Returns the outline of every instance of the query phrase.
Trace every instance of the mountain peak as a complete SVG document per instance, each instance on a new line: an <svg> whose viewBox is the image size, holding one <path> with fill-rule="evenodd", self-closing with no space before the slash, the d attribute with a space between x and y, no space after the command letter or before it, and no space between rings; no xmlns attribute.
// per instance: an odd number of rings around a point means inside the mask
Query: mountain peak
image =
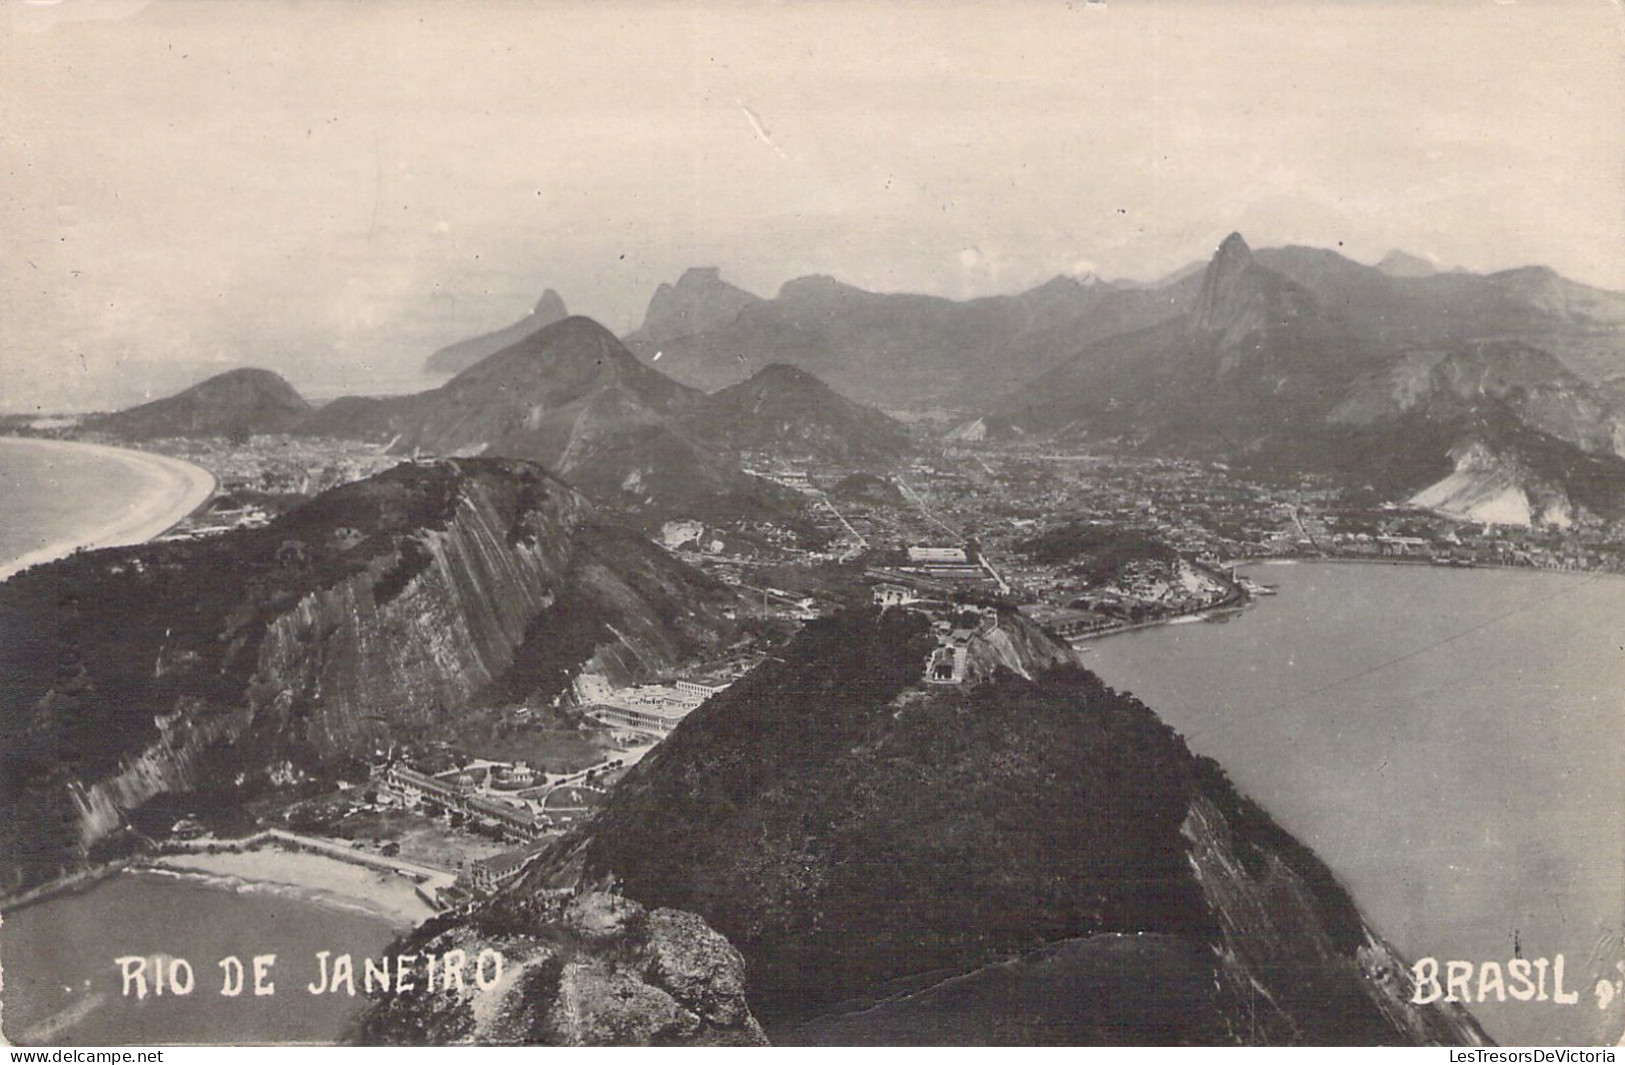
<svg viewBox="0 0 1625 1065"><path fill-rule="evenodd" d="M854 286L848 285L828 274L814 274L791 279L783 283L778 294L779 300L818 299L863 292Z"/></svg>
<svg viewBox="0 0 1625 1065"><path fill-rule="evenodd" d="M1224 261L1233 261L1251 262L1252 252L1245 238L1238 232L1231 232L1220 244L1215 254L1215 262Z"/></svg>
<svg viewBox="0 0 1625 1065"><path fill-rule="evenodd" d="M297 392L285 378L271 370L255 367L242 367L220 373L192 387L189 391L200 391L224 386L229 387L247 386L266 389L288 398L297 398Z"/></svg>
<svg viewBox="0 0 1625 1065"><path fill-rule="evenodd" d="M312 409L291 384L275 372L261 368L245 367L229 370L206 379L174 395L122 411L87 420L86 426L132 438L179 435L226 435L234 433L273 433L287 431Z"/></svg>
<svg viewBox="0 0 1625 1065"><path fill-rule="evenodd" d="M547 287L532 312L532 317L539 320L539 324L547 325L565 318L569 316L569 312L563 299L557 291Z"/></svg>
<svg viewBox="0 0 1625 1065"><path fill-rule="evenodd" d="M761 301L758 297L722 279L717 266L687 268L675 284L661 283L654 293L640 329L626 339L629 344L644 355L675 339L700 333L732 322L746 308Z"/></svg>
<svg viewBox="0 0 1625 1065"><path fill-rule="evenodd" d="M1247 281L1255 265L1251 250L1242 235L1232 232L1220 245L1207 267L1195 310L1195 323L1199 328L1215 331L1228 331L1237 325L1254 302L1255 287Z"/></svg>
<svg viewBox="0 0 1625 1065"><path fill-rule="evenodd" d="M677 282L677 288L683 288L701 286L720 282L720 268L712 266L692 267L686 269Z"/></svg>
<svg viewBox="0 0 1625 1065"><path fill-rule="evenodd" d="M569 312L561 296L553 288L547 288L530 313L518 321L496 330L459 341L441 348L430 356L425 363L425 371L434 374L456 374L505 349L546 327L568 316Z"/></svg>
<svg viewBox="0 0 1625 1065"><path fill-rule="evenodd" d="M790 363L778 362L768 364L752 375L752 379L762 383L799 386L811 383L821 385L825 384L814 375Z"/></svg>
<svg viewBox="0 0 1625 1065"><path fill-rule="evenodd" d="M781 456L813 456L839 464L888 463L904 453L910 445L908 430L886 414L842 396L817 376L785 361L768 364L747 379L712 393L691 410L686 426L695 436L735 453L766 452Z"/></svg>
<svg viewBox="0 0 1625 1065"><path fill-rule="evenodd" d="M584 315L569 315L540 330L525 342L517 346L536 351L577 355L584 358L588 353L596 360L606 357L618 365L641 366L611 331L595 319Z"/></svg>
<svg viewBox="0 0 1625 1065"><path fill-rule="evenodd" d="M1394 248L1376 264L1376 268L1391 277L1402 278L1413 278L1431 276L1439 271L1430 260Z"/></svg>
<svg viewBox="0 0 1625 1065"><path fill-rule="evenodd" d="M567 381L574 382L570 387L582 387L584 381L605 379L609 375L620 376L645 369L603 324L587 316L572 315L539 329L453 378L453 384L465 380L514 379L516 374L527 380L535 373L540 373L557 385Z"/></svg>

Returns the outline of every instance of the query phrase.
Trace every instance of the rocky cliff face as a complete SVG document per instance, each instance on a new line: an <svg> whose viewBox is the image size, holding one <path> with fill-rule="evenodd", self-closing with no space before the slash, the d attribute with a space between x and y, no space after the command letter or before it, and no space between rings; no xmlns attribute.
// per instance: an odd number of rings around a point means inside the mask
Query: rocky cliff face
<svg viewBox="0 0 1625 1065"><path fill-rule="evenodd" d="M729 943L694 914L670 909L649 910L634 901L607 892L545 898L521 919L460 924L441 917L408 937L398 950L442 956L459 949L470 959L490 949L504 955L503 975L489 988L471 987L428 998L383 996L372 1006L362 1024L361 1039L368 1044L621 1046L678 1045L760 1045L766 1041L745 1000L744 960Z"/></svg>
<svg viewBox="0 0 1625 1065"><path fill-rule="evenodd" d="M385 707L397 718L427 718L445 708L469 704L509 669L533 619L554 605L563 578L575 560L572 535L585 516L585 504L573 493L562 496L557 505L535 514L523 537L509 542L510 517L488 487L477 483L459 495L449 522L407 542L419 568L394 595L379 596L380 580L403 559L385 556L339 582L312 590L267 624L251 685L258 708L286 713L298 706L311 706L305 739L326 753L351 749L360 741L366 719Z"/></svg>
<svg viewBox="0 0 1625 1065"><path fill-rule="evenodd" d="M193 720L179 714L158 721L160 738L140 753L122 758L115 773L91 782L71 780L66 788L73 807L79 849L86 851L124 825L126 813L162 794L192 790L200 783L205 771L200 764L204 755L215 743L228 742L240 736L252 719L246 712Z"/></svg>
<svg viewBox="0 0 1625 1065"><path fill-rule="evenodd" d="M1514 454L1503 454L1475 439L1454 448L1450 454L1456 466L1451 474L1413 495L1409 503L1464 520L1523 527L1539 524L1567 527L1574 521L1575 507L1565 490L1542 479Z"/></svg>
<svg viewBox="0 0 1625 1065"><path fill-rule="evenodd" d="M1000 613L994 624L973 636L967 648L967 676L975 680L992 679L1001 669L1021 678L1031 679L1049 669L1078 662L1077 654L1070 647L1046 634L1039 626L1017 613Z"/></svg>
<svg viewBox="0 0 1625 1065"><path fill-rule="evenodd" d="M0 588L0 614L7 631L29 634L0 648L0 703L5 819L0 845L15 883L72 863L134 808L162 792L263 775L272 758L319 766L449 722L461 708L561 696L589 661L613 657L630 679L645 679L719 639L730 594L630 532L603 521L579 494L527 463L487 460L411 464L329 492L267 527L194 543L155 544L83 555L21 575Z"/></svg>
<svg viewBox="0 0 1625 1065"><path fill-rule="evenodd" d="M1487 1045L1490 1041L1474 1019L1461 1006L1420 1007L1409 1002L1414 992L1406 962L1364 923L1342 891L1313 857L1208 768L1206 784L1193 798L1180 831L1188 846L1190 866L1222 933L1216 953L1231 1034L1239 1042L1251 1044L1325 1044L1364 1041L1426 1045Z"/></svg>
<svg viewBox="0 0 1625 1065"><path fill-rule="evenodd" d="M1415 414L1442 421L1462 419L1491 406L1502 408L1527 427L1588 452L1617 456L1625 453L1625 422L1607 393L1588 384L1550 354L1516 341L1459 344L1410 352L1355 386L1327 417L1334 423L1370 427Z"/></svg>

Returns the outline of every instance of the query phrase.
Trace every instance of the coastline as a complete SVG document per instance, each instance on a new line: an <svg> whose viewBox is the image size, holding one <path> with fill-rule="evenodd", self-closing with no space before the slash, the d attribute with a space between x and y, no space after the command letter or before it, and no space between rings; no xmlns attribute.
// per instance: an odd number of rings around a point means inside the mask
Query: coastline
<svg viewBox="0 0 1625 1065"><path fill-rule="evenodd" d="M426 869L409 876L406 871L384 871L338 853L324 853L326 841L308 840L269 831L246 841L211 841L210 853L183 848L147 857L119 859L88 868L1 900L0 911L10 912L88 891L121 874L171 876L194 880L232 891L282 893L331 908L363 912L405 931L438 912L423 891L452 881L455 875ZM0 436L0 445L47 451L73 449L118 463L132 476L149 479L156 487L126 509L69 536L0 564L0 583L26 569L61 559L78 551L139 544L161 535L193 513L213 495L217 482L213 474L195 464L153 453L87 442Z"/></svg>
<svg viewBox="0 0 1625 1065"><path fill-rule="evenodd" d="M61 877L39 884L13 895L0 895L0 919L20 910L59 898L84 893L129 867L133 859L127 858L118 858L101 864L87 867Z"/></svg>
<svg viewBox="0 0 1625 1065"><path fill-rule="evenodd" d="M30 567L61 559L82 548L89 550L142 543L159 536L187 517L210 498L216 487L216 478L207 470L188 462L147 452L76 441L46 440L24 437L3 437L4 445L42 449L78 449L122 464L130 472L156 480L162 488L123 513L108 516L105 520L74 537L59 540L0 564L0 582Z"/></svg>
<svg viewBox="0 0 1625 1065"><path fill-rule="evenodd" d="M429 903L426 891L450 885L456 878L449 870L421 877L404 871L383 871L388 863L362 852L357 858L369 860L364 866L340 853L300 848L304 838L285 839L273 830L239 840L207 840L195 845L109 861L0 899L0 918L31 907L88 892L122 874L168 875L197 881L230 890L285 892L328 907L363 911L405 931L440 911Z"/></svg>
<svg viewBox="0 0 1625 1065"><path fill-rule="evenodd" d="M365 868L328 855L291 850L272 844L263 849L223 850L216 853L167 853L127 868L137 874L178 876L238 891L283 891L313 903L344 909L358 910L383 919L401 931L413 928L436 913L406 877Z"/></svg>
<svg viewBox="0 0 1625 1065"><path fill-rule="evenodd" d="M16 987L7 986L6 1034L25 1044L101 1045L133 1031L143 1036L135 1042L221 1044L238 1041L327 1045L341 1039L362 999L337 996L292 1000L284 1005L249 1000L177 999L159 1016L126 1010L115 967L102 960L118 953L215 958L265 946L288 957L290 979L300 986L321 949L375 958L431 911L411 877L346 863L334 854L287 851L261 834L258 849L240 853L179 853L119 860L44 892L24 907L6 911L5 960L18 968ZM243 846L249 839L204 842L215 849Z"/></svg>
<svg viewBox="0 0 1625 1065"><path fill-rule="evenodd" d="M1473 869L1474 876L1443 876L1430 886L1427 907L1417 905L1414 896L1404 895L1417 876L1415 870L1402 868L1400 855L1423 851L1432 857L1450 854L1438 840L1448 840L1448 831L1412 848L1411 839L1362 852L1348 849L1348 840L1364 841L1376 835L1366 826L1387 822L1377 797L1394 794L1403 764L1400 756L1430 751L1409 779L1427 781L1428 795L1449 792L1472 797L1475 808L1532 811L1558 794L1555 787L1502 799L1493 782L1517 780L1521 774L1504 767L1488 774L1489 784L1458 776L1441 785L1439 774L1483 763L1484 755L1459 753L1468 736L1453 733L1449 724L1438 725L1434 734L1427 733L1429 713L1442 690L1459 699L1439 719L1467 718L1463 710L1475 688L1459 683L1453 687L1428 685L1398 696L1391 693L1366 699L1371 705L1408 707L1385 732L1404 739L1357 749L1360 754L1340 759L1343 764L1364 766L1369 776L1380 783L1370 786L1356 775L1317 777L1318 786L1336 797L1329 801L1322 795L1306 801L1299 785L1271 774L1266 765L1238 752L1250 748L1251 739L1235 740L1228 748L1214 743L1214 737L1243 735L1253 730L1244 723L1252 714L1229 717L1231 702L1244 707L1263 683L1249 678L1232 693L1213 678L1213 658L1200 656L1200 634L1195 645L1186 644L1171 652L1169 646L1147 643L1140 652L1091 662L1089 666L1116 688L1130 688L1156 708L1159 716L1186 737L1193 751L1221 762L1240 790L1259 799L1279 822L1323 859L1364 915L1366 924L1408 957L1497 957L1492 946L1444 942L1444 934L1461 937L1463 926L1480 939L1485 928L1502 929L1498 922L1503 910L1517 909L1516 915L1505 920L1509 936L1521 927L1524 943L1545 942L1552 954L1560 953L1571 942L1589 942L1599 933L1584 924L1586 911L1566 897L1550 909L1539 892L1543 876L1520 879L1499 869L1448 863L1449 857L1436 857L1437 869ZM1303 575L1253 621L1267 627L1271 619L1290 615L1293 606L1341 566L1349 581L1375 579L1388 567L1391 580L1409 583L1440 571L1460 579L1464 568L1434 566L1420 559L1301 557L1245 560L1239 564L1244 571L1251 566L1275 566L1284 581L1291 570L1331 563L1326 576ZM1427 633L1423 646L1398 647L1377 661L1354 662L1349 670L1314 680L1304 693L1265 696L1259 708L1272 716L1292 707L1311 707L1335 688L1340 689L1376 671L1413 661L1420 655L1525 612L1497 600L1481 610L1495 612L1459 632L1451 628ZM1479 1022L1495 1025L1491 1037L1517 1045L1546 1043L1592 1045L1594 1037L1581 1030L1573 1034L1557 1029L1543 1031L1528 1025L1541 1023L1538 1015L1524 1019L1502 999L1471 1006ZM1573 774L1601 780L1604 775L1596 765L1586 774L1572 751L1607 747L1594 739L1582 746L1557 747L1564 754L1542 754L1516 761L1518 752L1532 749L1529 743L1508 742L1498 733L1491 754L1518 766L1525 776L1537 765L1553 780ZM1533 566L1479 566L1466 570L1466 577L1484 581L1483 574L1532 574L1547 580L1554 576L1571 578L1556 582L1550 593L1532 601L1534 606L1553 601L1586 585L1604 585L1598 577L1621 578L1625 574L1600 570L1573 570ZM1187 695L1175 700L1146 683L1147 670L1162 672L1169 661L1197 662L1204 679L1200 685L1176 679L1169 690L1184 688ZM1473 855L1477 860L1501 847L1507 868L1518 870L1538 861L1520 856L1546 853L1539 849L1562 834L1553 832L1541 837L1538 845L1505 842ZM1301 820L1312 807L1355 810L1355 823L1333 827L1312 819ZM1492 682L1480 690L1496 692L1492 699L1472 707L1473 714L1507 702L1516 705L1518 685ZM1480 906L1472 918L1455 923L1474 890L1487 890L1495 896L1490 904ZM1274 643L1267 630L1249 646L1244 638L1240 644L1254 654ZM1345 693L1342 698L1350 716L1364 719L1363 703ZM1450 675L1480 684L1476 667L1464 666ZM1305 726L1320 750L1329 749L1331 743ZM1588 971L1579 983L1587 990L1601 974ZM1540 711L1511 714L1517 720L1541 720ZM1613 848L1591 846L1585 853L1603 855ZM1140 672L1136 675L1119 674L1126 662ZM1576 712L1550 712L1566 720L1576 720ZM1579 933L1565 923L1571 919L1565 907L1572 909ZM1607 705L1607 696L1592 696L1593 704ZM1437 741L1443 735L1443 745L1430 748L1424 740ZM1569 950L1570 964L1585 951ZM1617 1029L1606 1035L1610 1043L1621 1036ZM1204 700L1219 708L1219 713L1200 705ZM1551 732L1545 732L1537 742L1550 742ZM1287 677L1291 670L1278 670L1273 676ZM1319 720L1334 721L1337 715L1320 715ZM1532 817L1552 818L1547 809ZM1587 878L1570 876L1569 882L1582 883ZM1494 914L1497 921L1481 918L1484 913ZM1296 785L1301 792L1284 799ZM1186 718L1187 711L1206 716ZM1363 575L1352 572L1363 567L1369 572ZM1581 1003L1590 1001L1582 989ZM1446 675L1441 670L1432 672L1433 677ZM1480 833L1483 839L1499 838Z"/></svg>
<svg viewBox="0 0 1625 1065"><path fill-rule="evenodd" d="M1217 617L1239 614L1248 608L1255 600L1250 596L1244 596L1239 599L1228 600L1199 610L1175 614L1137 622L1126 622L1120 625L1064 639L1073 650L1086 651L1094 641L1131 632L1179 624L1208 621Z"/></svg>
<svg viewBox="0 0 1625 1065"><path fill-rule="evenodd" d="M1625 578L1625 572L1596 568L1575 568L1479 562L1469 565L1439 566L1425 558L1339 556L1263 557L1236 560L1233 564L1241 568L1258 565L1277 566L1315 565L1325 563L1342 565L1406 567L1417 567L1439 570L1528 573L1616 579Z"/></svg>
<svg viewBox="0 0 1625 1065"><path fill-rule="evenodd" d="M1596 569L1569 569L1553 567L1484 564L1442 567L1422 558L1334 556L1301 556L1284 557L1270 556L1234 560L1221 563L1221 568L1244 568L1256 566L1282 567L1326 563L1369 566L1420 567L1428 569L1475 570L1490 572L1519 572L1593 578L1625 579L1625 573ZM1238 596L1202 609L1134 622L1128 622L1064 639L1074 651L1086 652L1094 641L1122 634L1189 622L1204 621L1240 614L1255 603L1258 597L1245 592Z"/></svg>
<svg viewBox="0 0 1625 1065"><path fill-rule="evenodd" d="M1200 568L1221 580L1230 587L1230 594L1212 605L1178 612L1137 622L1128 622L1063 639L1075 651L1086 651L1089 644L1096 640L1128 632L1175 624L1210 620L1217 617L1240 613L1253 603L1255 598L1237 583L1208 567Z"/></svg>

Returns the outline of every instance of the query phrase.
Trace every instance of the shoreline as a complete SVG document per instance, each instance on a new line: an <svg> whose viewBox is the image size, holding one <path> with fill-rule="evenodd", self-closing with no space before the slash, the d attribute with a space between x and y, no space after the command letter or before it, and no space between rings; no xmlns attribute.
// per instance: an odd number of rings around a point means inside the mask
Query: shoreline
<svg viewBox="0 0 1625 1065"><path fill-rule="evenodd" d="M1089 644L1096 640L1143 630L1182 623L1205 622L1222 615L1239 614L1244 611L1255 601L1253 597L1247 596L1237 601L1229 601L1195 611L1130 623L1077 636L1065 638L1065 642L1075 650L1086 650Z"/></svg>
<svg viewBox="0 0 1625 1065"><path fill-rule="evenodd" d="M400 929L411 929L441 911L429 892L452 885L456 872L348 849L336 841L294 834L277 829L264 829L242 838L169 841L148 852L95 865L0 900L0 916L67 897L84 894L124 873L170 876L233 891L288 891L309 902L342 909L361 910Z"/></svg>
<svg viewBox="0 0 1625 1065"><path fill-rule="evenodd" d="M337 934L341 950L360 949L359 957L380 957L389 945L436 913L413 866L399 872L345 861L340 843L268 830L240 840L202 840L196 854L185 849L116 860L36 890L25 905L5 909L7 933L15 912L57 901L69 904L64 910L24 918L19 943L28 942L33 951L15 959L36 978L33 988L17 988L17 1005L25 1012L11 1022L21 1030L23 1044L94 1045L122 1023L106 1014L120 1005L117 983L104 984L88 970L54 976L41 986L39 968L50 974L63 963L51 960L51 928L83 918L80 899L107 885L115 894L89 906L90 912L129 911L132 897L173 933L187 937L189 913L205 912L218 922L231 923L244 905L251 916L243 927L264 930L267 920L293 921L289 952L308 957L295 944L311 949L330 946L329 940L308 938L301 929L315 926ZM328 1045L342 1041L364 999L325 998L300 1009L319 1010L326 1021L255 1014L247 1019L263 1037L281 1045L293 1031L295 1044ZM195 1013L179 1018L182 1030L208 1042L234 1038ZM117 927L94 926L97 933L122 938ZM85 946L85 936L63 933L62 938ZM134 919L132 933L140 936L145 925ZM450 881L449 869L428 879Z"/></svg>
<svg viewBox="0 0 1625 1065"><path fill-rule="evenodd" d="M1421 558L1331 556L1309 557L1272 557L1242 559L1223 563L1224 568L1245 568L1259 566L1294 566L1326 563L1371 566L1419 567L1435 570L1499 572L1508 572L1595 578L1625 579L1625 573L1596 569L1572 569L1519 565L1477 564L1470 566L1441 566ZM1239 615L1257 602L1259 596L1244 594L1238 599L1228 600L1200 610L1120 625L1064 639L1072 649L1082 652L1095 640L1184 622L1207 621L1223 615Z"/></svg>
<svg viewBox="0 0 1625 1065"><path fill-rule="evenodd" d="M421 876L385 868L389 863L361 853L364 864L324 846L328 841L282 836L271 831L240 839L198 841L197 845L111 861L44 884L5 900L0 913L10 913L90 891L122 874L171 876L228 890L277 892L281 888L310 903L365 912L403 930L413 928L440 911L430 903L425 889L447 886L456 878L448 871Z"/></svg>
<svg viewBox="0 0 1625 1065"><path fill-rule="evenodd" d="M430 892L451 886L457 878L453 871L353 850L336 841L269 828L241 839L172 841L155 854L136 862L135 869L193 877L239 890L293 888L309 901L332 905L354 904L404 930L418 926L441 909Z"/></svg>
<svg viewBox="0 0 1625 1065"><path fill-rule="evenodd" d="M1227 564L1243 568L1260 565L1281 566L1312 565L1326 563L1345 565L1420 567L1437 570L1460 571L1505 572L1573 576L1591 578L1605 577L1614 579L1625 578L1625 572L1595 568L1574 568L1479 562L1469 565L1438 565L1424 558L1339 556L1270 557L1238 559Z"/></svg>
<svg viewBox="0 0 1625 1065"><path fill-rule="evenodd" d="M1514 839L1475 849L1470 839L1428 843L1427 858L1406 869L1392 856L1426 849L1374 833L1367 826L1392 820L1373 811L1367 797L1400 795L1403 783L1423 796L1469 796L1477 809L1501 808L1498 796L1510 794L1503 808L1534 812L1536 790L1501 792L1499 783L1525 775L1504 767L1476 780L1471 775L1483 759L1454 753L1471 729L1456 735L1447 724L1427 731L1427 720L1473 719L1473 713L1493 711L1509 720L1540 720L1536 707L1543 698L1493 677L1493 663L1513 656L1485 657L1447 673L1424 663L1401 685L1390 675L1371 681L1365 678L1524 613L1523 608L1505 609L1515 603L1543 604L1590 585L1588 596L1609 596L1601 579L1625 576L1617 572L1530 566L1437 567L1422 559L1305 557L1245 560L1240 567L1266 580L1271 566L1283 582L1271 607L1250 620L1260 627L1247 639L1215 637L1191 645L1153 644L1111 660L1092 661L1091 666L1112 687L1131 689L1184 737L1193 752L1219 761L1239 791L1256 799L1287 831L1314 851L1352 898L1368 926L1407 957L1497 958L1470 938L1493 925L1516 905L1516 916L1506 918L1508 935L1520 923L1524 943L1545 942L1549 954L1561 953L1566 941L1588 942L1594 918L1581 895L1563 895L1551 909L1528 905L1549 872L1521 881L1516 873L1537 863L1518 864L1533 848ZM1297 685L1268 691L1250 677L1274 665L1263 657L1281 633L1294 631L1306 616L1300 604L1326 588L1317 604L1347 602L1349 589L1384 588L1416 589L1417 602L1436 604L1445 628L1420 626L1418 638L1380 649ZM1338 715L1319 714L1314 708L1341 702L1350 720L1366 721L1368 707L1393 707L1395 726L1383 720L1378 742L1359 748L1361 756L1341 760L1358 768L1345 775L1294 777L1270 767L1271 755L1247 754L1254 718L1285 729L1291 745L1313 738L1321 749L1331 749L1324 735L1296 725L1300 719L1337 720ZM1507 1012L1505 998L1469 1007L1493 1038L1519 1045L1530 1039L1530 1022ZM1519 759L1525 745L1494 731L1493 754L1527 772L1534 765L1544 774L1586 773L1577 758ZM1456 921L1457 890L1460 883L1489 884L1516 900L1503 911L1499 897L1473 911L1472 919ZM1180 675L1160 688L1145 679L1175 657L1194 664L1187 668L1204 679L1195 686ZM1533 1041L1538 1044L1592 1045L1585 1032L1552 1030ZM1434 685L1436 675L1478 680L1480 670L1491 675L1484 688ZM1499 597L1503 579L1523 580L1527 596L1514 596L1503 604ZM1404 885L1426 883L1431 898L1425 906L1404 897ZM1430 751L1408 777L1390 767L1404 764L1395 751L1407 756ZM1374 599L1357 605L1367 615L1380 616L1391 611L1392 603ZM1462 853L1489 866L1461 865L1474 871L1472 876L1451 876ZM1233 678L1213 679L1227 657L1242 661ZM1458 595L1478 613L1455 620ZM1475 702L1470 693L1494 691L1498 697ZM1468 575L1430 578L1420 570ZM1308 711L1299 719L1283 716L1292 708ZM1548 730L1533 743L1558 742ZM1540 802L1558 792L1554 787L1539 791ZM1586 952L1569 949L1570 963ZM1579 809L1587 797L1568 797ZM1570 876L1570 883L1587 882L1585 876ZM1589 973L1579 982L1589 989L1592 978ZM1599 746L1593 737L1581 751ZM1377 784L1359 779L1362 771ZM1540 838L1544 847L1555 833ZM1290 677L1290 669L1272 675Z"/></svg>
<svg viewBox="0 0 1625 1065"><path fill-rule="evenodd" d="M424 901L408 878L367 869L327 855L290 851L274 845L264 850L221 851L217 853L174 853L159 855L128 867L126 871L140 875L169 876L235 892L284 893L313 904L363 913L383 920L401 932L414 928L437 912Z"/></svg>
<svg viewBox="0 0 1625 1065"><path fill-rule="evenodd" d="M1208 621L1218 616L1241 613L1255 602L1256 598L1239 585L1221 574L1213 574L1231 587L1231 594L1213 605L1134 622L1128 622L1063 639L1073 650L1086 651L1088 644L1095 640L1134 631L1187 622Z"/></svg>
<svg viewBox="0 0 1625 1065"><path fill-rule="evenodd" d="M75 537L59 539L0 565L0 582L28 568L65 558L80 549L91 550L144 543L168 531L203 505L213 494L218 483L213 474L199 466L178 459L137 450L83 442L6 436L0 438L0 446L19 446L40 449L75 449L120 463L133 474L151 476L161 487L123 513L109 517Z"/></svg>
<svg viewBox="0 0 1625 1065"><path fill-rule="evenodd" d="M96 865L87 867L61 877L44 882L12 895L0 895L0 918L33 906L64 897L83 894L131 866L135 858L121 857Z"/></svg>

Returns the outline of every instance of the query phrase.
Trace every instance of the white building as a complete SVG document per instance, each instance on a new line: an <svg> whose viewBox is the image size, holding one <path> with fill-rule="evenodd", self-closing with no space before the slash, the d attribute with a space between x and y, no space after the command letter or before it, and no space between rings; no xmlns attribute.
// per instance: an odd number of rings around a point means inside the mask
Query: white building
<svg viewBox="0 0 1625 1065"><path fill-rule="evenodd" d="M967 554L962 548L944 547L912 546L907 549L910 563L937 563L966 564L968 560Z"/></svg>
<svg viewBox="0 0 1625 1065"><path fill-rule="evenodd" d="M679 680L674 684L678 694L687 702L692 701L692 707L696 708L708 699L726 689L729 685L725 683L717 684L710 684L698 681L686 680Z"/></svg>
<svg viewBox="0 0 1625 1065"><path fill-rule="evenodd" d="M617 706L600 704L585 708L586 714L608 725L665 736L689 713L689 708L673 704L662 705Z"/></svg>
<svg viewBox="0 0 1625 1065"><path fill-rule="evenodd" d="M873 591L874 602L881 607L900 606L917 602L921 599L914 589L900 585L884 583L875 587Z"/></svg>

